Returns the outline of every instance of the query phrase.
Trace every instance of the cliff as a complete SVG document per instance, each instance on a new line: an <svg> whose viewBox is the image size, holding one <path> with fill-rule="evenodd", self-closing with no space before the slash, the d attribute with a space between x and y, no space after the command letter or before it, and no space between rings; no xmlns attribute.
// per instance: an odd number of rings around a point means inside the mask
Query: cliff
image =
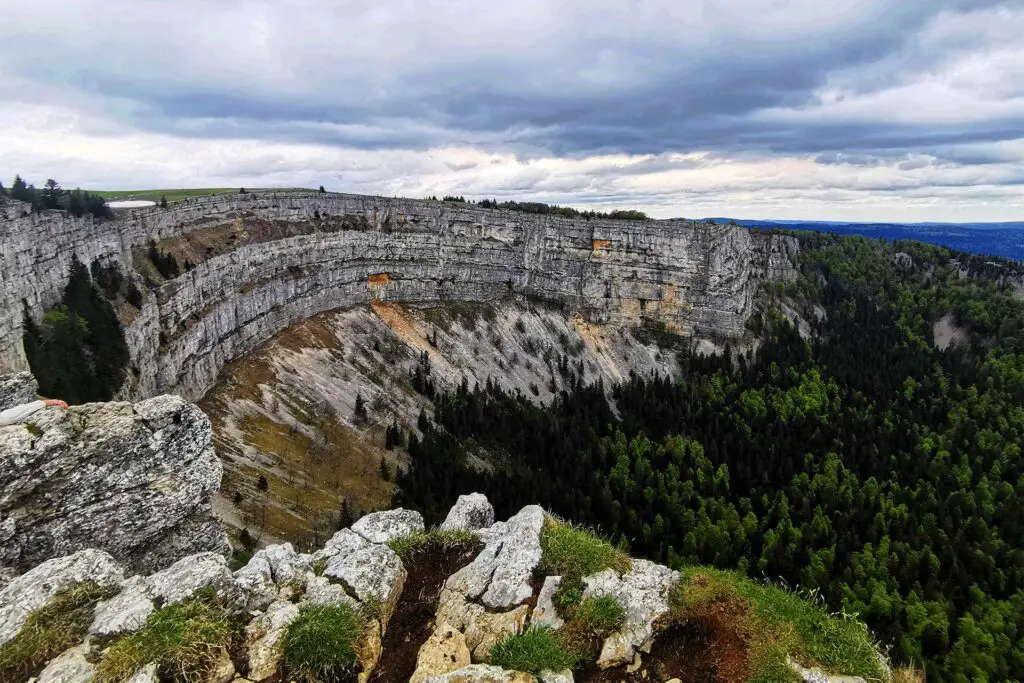
<svg viewBox="0 0 1024 683"><path fill-rule="evenodd" d="M717 337L739 337L762 282L794 277L795 239L751 233L743 228L677 220L639 222L571 219L425 201L322 193L252 193L211 197L122 213L115 221L76 219L57 211L24 216L18 206L8 204L0 234L0 372L27 369L20 341L23 310L36 315L59 300L72 254L85 263L117 261L127 273L146 266L144 251L150 240L196 264L193 269L159 285L125 327L134 370L121 395L138 399L169 392L196 399L212 385L222 367L293 323L324 311L379 300L421 305L456 300L491 301L514 293L554 302L580 313L588 322L624 324L651 317L682 331Z"/></svg>

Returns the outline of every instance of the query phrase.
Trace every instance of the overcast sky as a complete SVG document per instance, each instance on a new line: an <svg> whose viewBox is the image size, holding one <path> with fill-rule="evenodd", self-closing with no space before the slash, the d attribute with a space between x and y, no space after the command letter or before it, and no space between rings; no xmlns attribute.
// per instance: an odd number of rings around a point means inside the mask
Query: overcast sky
<svg viewBox="0 0 1024 683"><path fill-rule="evenodd" d="M39 185L52 176L68 187L95 188L325 186L330 190L416 197L441 194L538 200L594 208L637 207L657 216L717 216L851 220L1024 220L1024 0L522 0L488 3L465 0L284 1L278 0L68 0L56 3L0 0L0 173L5 185L16 171Z"/></svg>

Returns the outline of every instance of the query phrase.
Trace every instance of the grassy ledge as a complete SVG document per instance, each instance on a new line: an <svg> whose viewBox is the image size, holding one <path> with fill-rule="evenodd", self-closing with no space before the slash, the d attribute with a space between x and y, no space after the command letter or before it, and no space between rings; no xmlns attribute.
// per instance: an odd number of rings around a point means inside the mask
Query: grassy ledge
<svg viewBox="0 0 1024 683"><path fill-rule="evenodd" d="M312 683L355 680L358 673L359 648L366 628L364 617L346 605L334 606L307 606L302 608L297 619L290 624L282 640L283 660L289 679Z"/></svg>
<svg viewBox="0 0 1024 683"><path fill-rule="evenodd" d="M869 681L884 681L890 677L879 660L877 645L863 623L843 615L829 613L817 602L779 586L755 582L736 573L704 567L689 567L681 570L680 579L670 598L672 621L681 624L696 620L712 624L712 628L732 628L745 644L748 681L763 683L800 680L787 664L787 656L805 666L820 667L829 672L861 677ZM729 615L724 620L715 615Z"/></svg>
<svg viewBox="0 0 1024 683"><path fill-rule="evenodd" d="M434 529L427 531L414 533L390 540L387 544L400 558L406 564L414 555L431 550L458 548L470 549L475 550L482 546L482 542L469 532L461 530L443 531Z"/></svg>
<svg viewBox="0 0 1024 683"><path fill-rule="evenodd" d="M578 658L564 648L560 639L556 633L547 628L530 628L522 634L507 636L495 644L490 651L490 660L493 665L506 669L538 674L543 670L560 671L573 668L578 662Z"/></svg>
<svg viewBox="0 0 1024 683"><path fill-rule="evenodd" d="M49 660L81 642L85 636L93 617L95 604L112 596L118 591L90 582L85 582L70 587L54 595L43 607L31 613L15 638L0 647L0 681L26 680L38 674Z"/></svg>
<svg viewBox="0 0 1024 683"><path fill-rule="evenodd" d="M212 591L204 591L187 601L162 608L151 614L143 628L114 642L103 654L97 666L96 683L110 683L126 680L148 663L155 662L160 678L190 683L204 681L216 660L227 651L240 632L240 627L232 621L227 610L216 602Z"/></svg>
<svg viewBox="0 0 1024 683"><path fill-rule="evenodd" d="M623 573L631 570L632 560L628 555L587 529L549 516L545 521L540 537L542 556L538 570L543 575L559 575L564 580L554 598L554 603L559 613L565 616L582 597L583 587L581 578L608 569Z"/></svg>

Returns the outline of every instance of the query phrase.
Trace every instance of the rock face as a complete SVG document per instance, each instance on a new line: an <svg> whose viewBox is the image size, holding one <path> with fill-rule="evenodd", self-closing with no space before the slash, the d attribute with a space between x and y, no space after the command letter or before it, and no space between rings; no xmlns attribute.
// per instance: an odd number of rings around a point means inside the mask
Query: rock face
<svg viewBox="0 0 1024 683"><path fill-rule="evenodd" d="M0 376L0 411L35 400L38 392L38 387L35 379L28 371L6 376Z"/></svg>
<svg viewBox="0 0 1024 683"><path fill-rule="evenodd" d="M440 531L473 531L491 526L494 522L494 512L493 507L484 495L477 493L465 495L460 495L455 504L440 527Z"/></svg>
<svg viewBox="0 0 1024 683"><path fill-rule="evenodd" d="M223 195L125 212L116 220L76 219L55 211L21 217L18 210L7 211L0 248L0 372L27 368L21 344L22 300L35 316L59 300L72 254L84 262L117 262L131 272L134 251L143 252L151 238L168 250L181 249L196 230L223 247L191 258L197 267L160 286L125 331L137 375L122 393L136 399L172 391L190 398L201 396L213 383L220 368L294 322L327 310L382 300L422 305L448 300L492 301L511 292L534 296L567 306L592 322L634 323L646 317L660 320L687 333L696 330L716 336L739 336L752 309L761 281L794 278L795 239L751 233L744 228L686 221L591 221L422 201L324 193L252 193Z"/></svg>
<svg viewBox="0 0 1024 683"><path fill-rule="evenodd" d="M47 559L87 548L102 549L135 571L146 573L164 567L182 556L204 550L225 554L229 549L225 533L213 515L209 497L219 488L222 467L212 448L210 423L199 409L174 396L161 396L135 404L123 403L89 404L68 409L50 408L35 413L24 424L0 427L0 567L23 571Z"/></svg>

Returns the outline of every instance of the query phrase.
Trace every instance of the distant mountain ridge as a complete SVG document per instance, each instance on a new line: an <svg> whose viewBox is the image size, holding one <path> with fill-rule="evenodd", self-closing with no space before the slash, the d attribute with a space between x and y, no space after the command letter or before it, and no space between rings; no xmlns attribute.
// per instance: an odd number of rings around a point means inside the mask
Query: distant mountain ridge
<svg viewBox="0 0 1024 683"><path fill-rule="evenodd" d="M951 223L932 222L910 223L889 222L883 223L828 221L736 219L723 217L713 217L705 219L720 224L731 222L747 228L790 229L855 234L890 240L907 239L936 244L968 252L1024 260L1024 221L998 222Z"/></svg>

